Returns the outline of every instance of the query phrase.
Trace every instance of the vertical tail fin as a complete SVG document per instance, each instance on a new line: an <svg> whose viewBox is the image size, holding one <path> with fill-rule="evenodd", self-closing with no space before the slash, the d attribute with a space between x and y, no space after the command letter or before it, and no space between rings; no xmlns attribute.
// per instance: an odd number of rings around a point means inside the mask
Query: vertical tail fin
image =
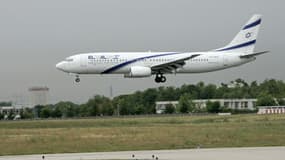
<svg viewBox="0 0 285 160"><path fill-rule="evenodd" d="M217 49L216 50L216 51L235 52L241 52L247 54L253 53L259 29L261 22L261 15L253 15L248 22L244 25L240 31L230 43L224 47Z"/></svg>

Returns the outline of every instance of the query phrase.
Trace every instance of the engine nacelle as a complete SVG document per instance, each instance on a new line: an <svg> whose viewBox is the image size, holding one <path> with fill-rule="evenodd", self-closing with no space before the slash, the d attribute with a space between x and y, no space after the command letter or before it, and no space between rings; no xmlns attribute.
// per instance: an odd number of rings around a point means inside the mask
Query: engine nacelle
<svg viewBox="0 0 285 160"><path fill-rule="evenodd" d="M147 67L139 66L135 66L130 68L130 72L129 73L124 75L125 78L137 78L148 77L152 75L151 72L151 68Z"/></svg>

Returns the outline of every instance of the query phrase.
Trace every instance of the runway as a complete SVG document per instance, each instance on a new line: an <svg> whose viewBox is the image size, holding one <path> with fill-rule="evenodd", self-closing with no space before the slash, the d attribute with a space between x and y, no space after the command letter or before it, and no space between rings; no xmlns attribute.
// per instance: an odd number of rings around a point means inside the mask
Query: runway
<svg viewBox="0 0 285 160"><path fill-rule="evenodd" d="M82 153L77 153L55 154L46 154L44 159L47 160L96 160L119 159L130 160L134 159L143 160L149 160L153 159L154 154L154 160L157 156L161 160L267 160L271 159L278 160L284 160L285 147L256 147L254 148L230 148L208 149L193 149L171 150L164 150L142 151L133 151L111 152L104 152ZM0 156L0 160L41 160L43 155L18 155L16 156Z"/></svg>

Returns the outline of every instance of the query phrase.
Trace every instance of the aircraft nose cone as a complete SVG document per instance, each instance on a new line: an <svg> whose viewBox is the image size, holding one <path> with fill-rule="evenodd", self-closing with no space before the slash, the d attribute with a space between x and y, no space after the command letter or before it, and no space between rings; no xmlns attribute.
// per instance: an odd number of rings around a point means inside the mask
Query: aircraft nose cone
<svg viewBox="0 0 285 160"><path fill-rule="evenodd" d="M60 62L56 64L56 68L59 70L64 71L63 66L63 62Z"/></svg>

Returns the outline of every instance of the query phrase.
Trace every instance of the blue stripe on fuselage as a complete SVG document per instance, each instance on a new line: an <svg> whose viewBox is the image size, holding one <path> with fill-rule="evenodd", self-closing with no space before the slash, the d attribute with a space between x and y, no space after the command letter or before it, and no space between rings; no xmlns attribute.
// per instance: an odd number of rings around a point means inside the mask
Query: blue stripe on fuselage
<svg viewBox="0 0 285 160"><path fill-rule="evenodd" d="M147 56L133 59L119 64L112 67L100 73L103 74L104 74L112 72L127 65L138 61L141 60L149 58L159 57L162 56L173 55L177 54L181 54L183 53L179 53L175 52L177 53L172 53L162 54Z"/></svg>
<svg viewBox="0 0 285 160"><path fill-rule="evenodd" d="M261 23L261 19L259 19L254 22L245 26L243 29L244 30L251 28L260 24Z"/></svg>
<svg viewBox="0 0 285 160"><path fill-rule="evenodd" d="M256 43L256 40L252 40L252 41L247 42L237 45L231 47L225 48L218 50L215 51L226 51L235 49L242 48L247 46L252 45Z"/></svg>

